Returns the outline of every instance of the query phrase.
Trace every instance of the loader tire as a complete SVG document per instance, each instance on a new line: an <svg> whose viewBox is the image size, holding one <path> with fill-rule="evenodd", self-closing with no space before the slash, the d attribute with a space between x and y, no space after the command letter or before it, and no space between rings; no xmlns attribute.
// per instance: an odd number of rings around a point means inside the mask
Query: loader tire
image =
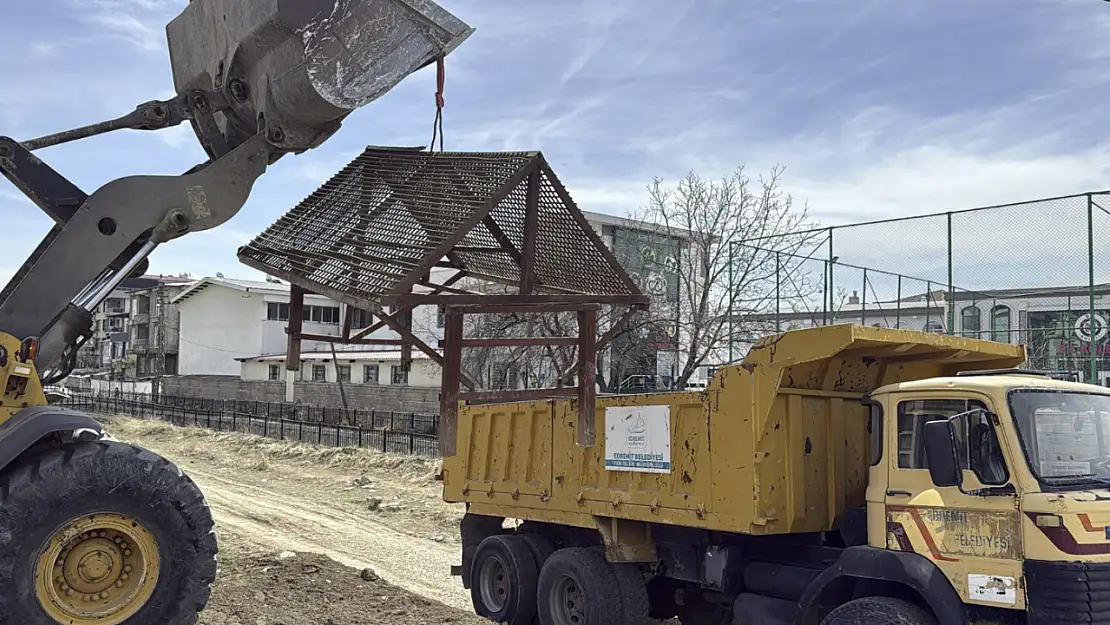
<svg viewBox="0 0 1110 625"><path fill-rule="evenodd" d="M104 440L69 444L17 461L0 473L0 589L0 612L9 622L30 625L194 625L207 602L216 572L217 543L210 511L198 487L172 463L149 451L121 443Z"/></svg>

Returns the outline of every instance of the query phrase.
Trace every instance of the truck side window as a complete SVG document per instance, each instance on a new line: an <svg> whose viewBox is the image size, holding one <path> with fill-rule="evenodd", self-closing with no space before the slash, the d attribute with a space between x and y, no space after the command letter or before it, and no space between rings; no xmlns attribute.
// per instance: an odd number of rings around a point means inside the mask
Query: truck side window
<svg viewBox="0 0 1110 625"><path fill-rule="evenodd" d="M883 412L881 404L873 403L868 405L869 410L868 431L871 437L871 465L876 466L881 462L883 455L883 441L884 435Z"/></svg>
<svg viewBox="0 0 1110 625"><path fill-rule="evenodd" d="M976 400L948 399L944 400L915 400L900 402L898 410L898 467L905 469L928 469L928 464L925 452L924 427L929 421L939 420L976 409L987 410L985 404ZM973 470L981 483L988 485L1004 484L1008 479L1008 474L995 431L983 412L957 421L957 455L961 468Z"/></svg>

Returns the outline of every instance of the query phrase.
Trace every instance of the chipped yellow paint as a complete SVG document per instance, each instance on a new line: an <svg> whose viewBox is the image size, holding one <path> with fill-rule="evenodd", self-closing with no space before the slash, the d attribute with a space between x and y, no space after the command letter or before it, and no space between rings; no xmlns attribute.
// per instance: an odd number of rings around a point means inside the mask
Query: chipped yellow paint
<svg viewBox="0 0 1110 625"><path fill-rule="evenodd" d="M0 349L7 354L6 363L0 367L0 425L25 407L46 405L47 403L34 363L22 363L17 361L16 355L20 348L21 341L10 335L0 332Z"/></svg>

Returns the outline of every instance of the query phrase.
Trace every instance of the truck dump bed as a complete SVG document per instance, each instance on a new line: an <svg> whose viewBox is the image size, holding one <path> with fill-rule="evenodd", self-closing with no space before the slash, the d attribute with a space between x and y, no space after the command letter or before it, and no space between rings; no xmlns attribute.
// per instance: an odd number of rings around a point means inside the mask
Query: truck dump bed
<svg viewBox="0 0 1110 625"><path fill-rule="evenodd" d="M595 527L595 516L673 524L740 533L769 534L831 530L846 508L863 505L869 460L868 407L860 402L867 392L889 383L954 374L959 371L1016 367L1026 360L1022 346L911 331L840 325L792 331L758 341L741 364L720 368L704 392L599 397L597 445L588 449L576 445L576 399L461 406L457 455L444 460L444 498L450 502L466 502L475 514Z"/></svg>

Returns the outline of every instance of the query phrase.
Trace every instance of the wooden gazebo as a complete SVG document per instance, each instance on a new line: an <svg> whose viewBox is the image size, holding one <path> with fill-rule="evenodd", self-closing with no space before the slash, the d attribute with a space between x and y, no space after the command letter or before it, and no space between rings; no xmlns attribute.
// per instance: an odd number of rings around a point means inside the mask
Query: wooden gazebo
<svg viewBox="0 0 1110 625"><path fill-rule="evenodd" d="M417 347L442 366L440 447L444 457L456 454L459 402L507 401L562 397L578 397L578 444L591 447L595 440L596 353L634 312L648 306L648 300L594 231L540 152L471 153L467 152L429 152L422 149L371 147L238 252L244 264L289 282L292 288L288 370L299 371L301 339L348 343L400 345L403 363L411 363L411 347ZM578 346L577 387L480 392L462 373L462 348L514 345L574 345ZM578 313L578 337L463 337L464 314L513 313ZM302 310L305 292L321 294L353 307L371 311L380 321L352 336L350 314L343 321L344 332L339 338L301 333ZM446 314L442 355L412 333L412 310L421 305L441 306ZM597 315L603 304L628 308L602 337L597 334ZM455 286L465 277L509 286L496 294L484 294ZM401 339L371 339L366 337L384 325L394 330ZM455 270L451 278L436 284L431 277L436 266Z"/></svg>

